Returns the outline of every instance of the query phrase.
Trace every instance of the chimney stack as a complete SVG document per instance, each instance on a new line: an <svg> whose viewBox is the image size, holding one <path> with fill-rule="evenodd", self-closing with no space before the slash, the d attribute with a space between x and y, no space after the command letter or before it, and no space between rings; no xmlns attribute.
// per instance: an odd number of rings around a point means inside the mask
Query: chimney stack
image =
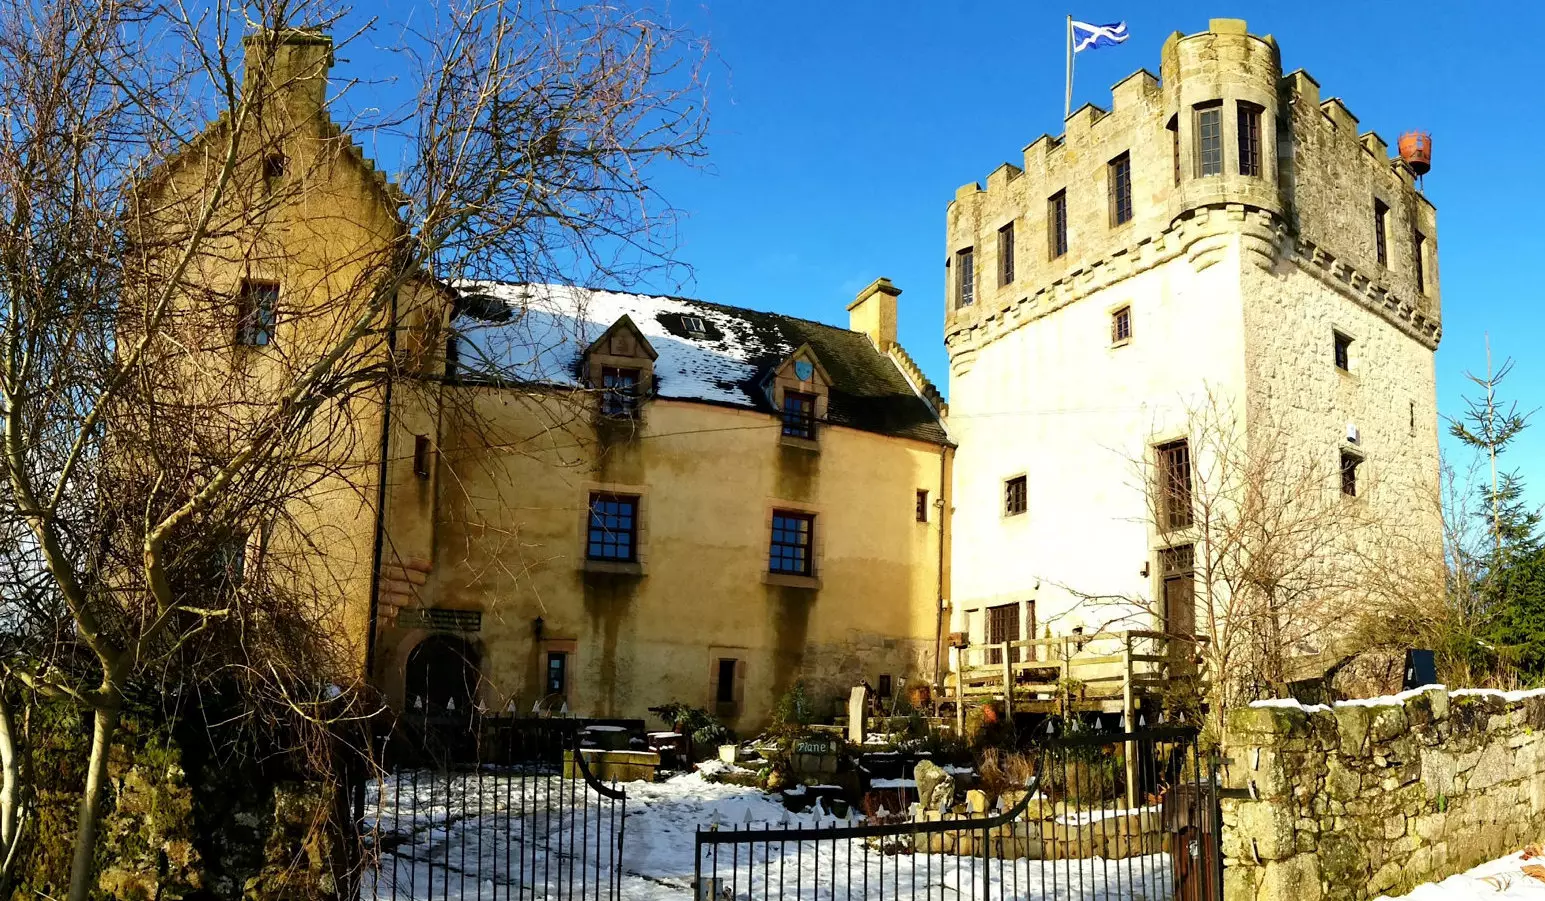
<svg viewBox="0 0 1545 901"><path fill-rule="evenodd" d="M325 105L329 70L333 64L333 42L330 36L318 30L299 28L286 28L275 31L267 30L244 37L244 90L250 94L256 90L267 96L281 97L296 121L319 113Z"/></svg>
<svg viewBox="0 0 1545 901"><path fill-rule="evenodd" d="M897 342L897 298L902 292L892 284L888 278L880 277L859 292L855 300L847 308L850 315L850 330L866 334L877 349L883 352Z"/></svg>

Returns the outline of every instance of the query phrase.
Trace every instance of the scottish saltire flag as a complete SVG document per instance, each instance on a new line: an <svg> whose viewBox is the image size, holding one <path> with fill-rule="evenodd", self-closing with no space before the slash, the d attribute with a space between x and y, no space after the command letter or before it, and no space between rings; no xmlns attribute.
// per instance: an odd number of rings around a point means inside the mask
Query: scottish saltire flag
<svg viewBox="0 0 1545 901"><path fill-rule="evenodd" d="M1122 22L1112 24L1098 25L1072 21L1071 25L1073 34L1074 52L1119 44L1127 40L1129 36L1126 23Z"/></svg>

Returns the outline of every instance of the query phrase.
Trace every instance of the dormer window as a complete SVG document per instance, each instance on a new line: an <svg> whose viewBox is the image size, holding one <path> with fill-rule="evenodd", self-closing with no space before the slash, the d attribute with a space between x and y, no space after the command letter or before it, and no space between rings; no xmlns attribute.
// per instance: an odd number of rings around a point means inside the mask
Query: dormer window
<svg viewBox="0 0 1545 901"><path fill-rule="evenodd" d="M604 366L602 370L602 389L601 410L604 416L616 418L632 418L637 415L639 398L640 370L633 368L627 368Z"/></svg>
<svg viewBox="0 0 1545 901"><path fill-rule="evenodd" d="M685 329L689 334L695 337L707 336L707 330L704 321L701 317L688 315L682 317L682 322Z"/></svg>
<svg viewBox="0 0 1545 901"><path fill-rule="evenodd" d="M785 391L782 412L782 435L809 440L815 440L816 400L815 395L795 391Z"/></svg>
<svg viewBox="0 0 1545 901"><path fill-rule="evenodd" d="M634 420L640 417L643 400L650 395L653 383L653 364L657 356L653 347L628 316L623 315L586 349L583 365L586 385L599 393L598 409L602 419L621 420Z"/></svg>

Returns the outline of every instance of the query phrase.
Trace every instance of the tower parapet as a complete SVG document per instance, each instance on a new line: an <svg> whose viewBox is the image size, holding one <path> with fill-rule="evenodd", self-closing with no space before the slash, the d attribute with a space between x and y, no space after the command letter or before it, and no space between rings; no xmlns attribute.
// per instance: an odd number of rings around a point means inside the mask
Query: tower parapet
<svg viewBox="0 0 1545 901"><path fill-rule="evenodd" d="M946 342L952 355L967 354L984 339L1185 251L1210 232L1248 232L1257 263L1268 268L1289 257L1321 269L1416 338L1435 347L1440 331L1435 209L1416 188L1413 171L1374 133L1358 134L1357 119L1338 98L1321 101L1319 84L1301 70L1283 76L1278 45L1272 37L1251 35L1242 19L1214 19L1206 32L1170 35L1161 50L1160 79L1143 69L1115 84L1109 111L1087 103L1066 119L1062 136L1043 135L1024 149L1022 165L1003 164L980 183L961 186L948 208Z"/></svg>

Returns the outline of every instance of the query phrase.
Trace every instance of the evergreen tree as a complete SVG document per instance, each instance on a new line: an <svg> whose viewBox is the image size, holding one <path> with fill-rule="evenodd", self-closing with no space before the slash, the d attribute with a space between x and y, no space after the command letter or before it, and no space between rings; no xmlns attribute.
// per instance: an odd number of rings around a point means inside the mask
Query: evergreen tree
<svg viewBox="0 0 1545 901"><path fill-rule="evenodd" d="M1527 427L1533 411L1520 412L1515 402L1504 402L1498 399L1498 388L1514 366L1510 358L1493 370L1488 340L1486 377L1466 374L1483 391L1479 397L1466 399L1466 414L1450 423L1450 434L1484 456L1491 476L1480 492L1490 541L1485 552L1476 552L1478 608L1481 614L1477 634L1509 665L1532 683L1545 679L1545 538L1541 534L1541 512L1526 502L1523 477L1516 471L1502 471L1498 459Z"/></svg>

